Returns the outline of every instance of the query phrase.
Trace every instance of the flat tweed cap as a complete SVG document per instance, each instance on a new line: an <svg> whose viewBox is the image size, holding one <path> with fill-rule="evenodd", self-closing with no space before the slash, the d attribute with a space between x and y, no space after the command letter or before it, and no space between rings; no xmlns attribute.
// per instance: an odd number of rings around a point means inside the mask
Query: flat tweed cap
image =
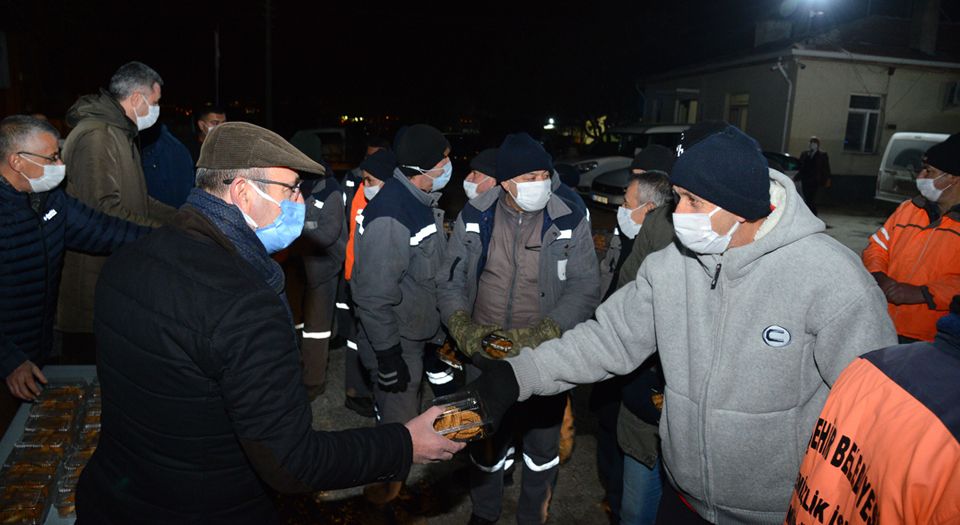
<svg viewBox="0 0 960 525"><path fill-rule="evenodd" d="M326 171L323 166L311 159L279 135L267 129L245 122L227 122L216 127L210 132L202 145L197 167L212 169L244 169L254 167L281 167L320 175L324 175Z"/></svg>

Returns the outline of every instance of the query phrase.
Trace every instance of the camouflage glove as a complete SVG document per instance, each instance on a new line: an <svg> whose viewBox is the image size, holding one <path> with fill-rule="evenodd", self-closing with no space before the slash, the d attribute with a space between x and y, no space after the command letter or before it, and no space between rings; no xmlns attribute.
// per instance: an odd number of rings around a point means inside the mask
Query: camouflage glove
<svg viewBox="0 0 960 525"><path fill-rule="evenodd" d="M562 335L562 330L556 322L549 318L544 318L537 324L527 328L517 329L513 329L502 332L497 332L498 335L502 334L506 338L511 340L514 344L510 356L517 355L523 347L529 347L533 348L548 340L558 338Z"/></svg>
<svg viewBox="0 0 960 525"><path fill-rule="evenodd" d="M481 342L484 337L500 329L498 325L482 325L474 322L468 313L459 309L450 318L447 323L447 327L450 334L456 342L458 347L462 353L468 356L472 356L476 353L481 351Z"/></svg>

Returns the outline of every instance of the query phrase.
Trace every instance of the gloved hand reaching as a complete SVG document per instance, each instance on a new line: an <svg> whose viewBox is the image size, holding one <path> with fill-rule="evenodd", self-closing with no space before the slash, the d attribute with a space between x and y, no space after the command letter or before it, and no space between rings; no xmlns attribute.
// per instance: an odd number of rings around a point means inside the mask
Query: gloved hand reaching
<svg viewBox="0 0 960 525"><path fill-rule="evenodd" d="M465 386L463 390L472 390L477 393L491 422L494 431L498 428L505 413L516 402L519 395L519 387L512 367L508 362L504 361L486 358L482 352L473 361L474 365L482 371L479 378Z"/></svg>
<svg viewBox="0 0 960 525"><path fill-rule="evenodd" d="M495 333L513 341L513 347L508 356L513 356L518 354L522 348L527 347L533 348L551 339L559 338L562 334L562 330L556 322L549 318L543 318L540 322L527 328L507 330Z"/></svg>
<svg viewBox="0 0 960 525"><path fill-rule="evenodd" d="M494 325L484 325L474 322L468 313L458 309L449 319L447 323L447 327L450 334L456 342L460 351L466 355L471 357L476 353L481 351L481 342L484 337L500 329L500 326Z"/></svg>
<svg viewBox="0 0 960 525"><path fill-rule="evenodd" d="M378 364L378 379L379 387L382 391L395 393L405 391L410 380L410 374L407 365L403 359L401 346L398 344L387 350L376 352Z"/></svg>

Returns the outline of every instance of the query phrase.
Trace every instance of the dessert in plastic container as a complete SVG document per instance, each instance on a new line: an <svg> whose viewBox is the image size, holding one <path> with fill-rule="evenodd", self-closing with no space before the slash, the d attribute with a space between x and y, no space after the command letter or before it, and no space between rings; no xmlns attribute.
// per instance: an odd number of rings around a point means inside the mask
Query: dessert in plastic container
<svg viewBox="0 0 960 525"><path fill-rule="evenodd" d="M459 370L463 370L463 365L464 361L469 361L452 343L450 339L447 339L444 344L437 348L436 352L438 359L450 366Z"/></svg>
<svg viewBox="0 0 960 525"><path fill-rule="evenodd" d="M482 439L490 433L491 422L487 417L479 398L474 391L465 391L433 399L433 405L443 407L445 411L434 421L434 428L441 434L454 441L467 442Z"/></svg>
<svg viewBox="0 0 960 525"><path fill-rule="evenodd" d="M481 347L487 355L494 359L501 359L508 356L513 349L514 343L508 338L492 333L484 337L481 341Z"/></svg>

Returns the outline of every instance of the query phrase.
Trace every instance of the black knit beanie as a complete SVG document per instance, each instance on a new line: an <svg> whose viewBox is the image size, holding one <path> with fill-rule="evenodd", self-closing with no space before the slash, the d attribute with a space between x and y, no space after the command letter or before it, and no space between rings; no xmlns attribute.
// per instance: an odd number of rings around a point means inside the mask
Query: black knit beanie
<svg viewBox="0 0 960 525"><path fill-rule="evenodd" d="M942 171L952 175L960 176L960 133L952 135L942 142L931 147L926 151L925 157L928 164Z"/></svg>
<svg viewBox="0 0 960 525"><path fill-rule="evenodd" d="M473 158L470 162L470 168L491 177L496 178L496 170L497 148L489 148L482 151Z"/></svg>
<svg viewBox="0 0 960 525"><path fill-rule="evenodd" d="M421 173L416 168L423 171L430 170L444 158L444 151L450 147L449 141L439 130L426 124L417 124L404 129L402 134L398 132L395 147L398 164L405 175L412 177ZM438 173L432 176L437 177Z"/></svg>
<svg viewBox="0 0 960 525"><path fill-rule="evenodd" d="M676 159L675 152L661 145L655 144L647 147L636 154L630 166L631 170L637 169L641 169L645 171L660 171L669 175Z"/></svg>
<svg viewBox="0 0 960 525"><path fill-rule="evenodd" d="M497 151L496 180L502 182L526 173L543 170L553 171L552 158L545 150L541 144L536 141L527 133L508 134Z"/></svg>
<svg viewBox="0 0 960 525"><path fill-rule="evenodd" d="M771 212L769 190L770 181L767 162L756 141L733 126L727 125L723 129L708 136L689 147L685 147L676 162L670 176L671 183L686 189L726 210L751 221L766 217Z"/></svg>
<svg viewBox="0 0 960 525"><path fill-rule="evenodd" d="M380 149L363 160L359 166L361 170L368 172L374 177L384 182L391 178L394 170L397 165L397 160L395 155L392 151L385 149Z"/></svg>

